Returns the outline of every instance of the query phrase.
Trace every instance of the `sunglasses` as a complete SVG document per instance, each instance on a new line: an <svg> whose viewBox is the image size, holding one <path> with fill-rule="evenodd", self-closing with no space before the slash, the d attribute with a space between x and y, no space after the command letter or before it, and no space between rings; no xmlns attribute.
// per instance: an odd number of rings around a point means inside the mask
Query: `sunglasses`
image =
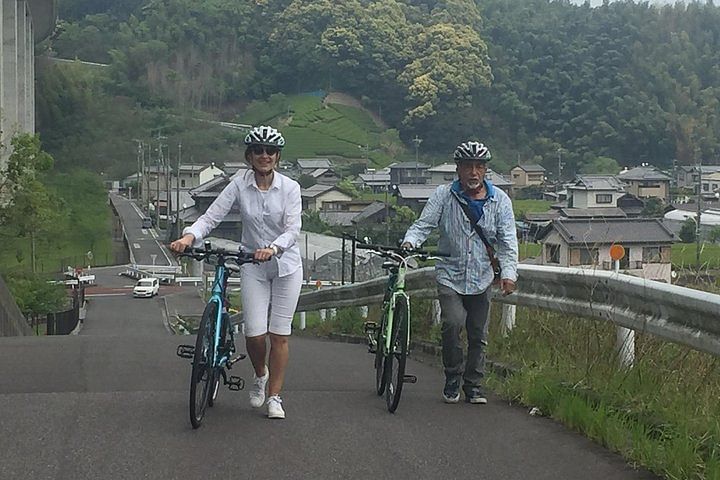
<svg viewBox="0 0 720 480"><path fill-rule="evenodd" d="M279 148L274 146L252 145L249 148L252 153L256 155L262 155L263 153L267 153L267 155L272 156L280 152Z"/></svg>

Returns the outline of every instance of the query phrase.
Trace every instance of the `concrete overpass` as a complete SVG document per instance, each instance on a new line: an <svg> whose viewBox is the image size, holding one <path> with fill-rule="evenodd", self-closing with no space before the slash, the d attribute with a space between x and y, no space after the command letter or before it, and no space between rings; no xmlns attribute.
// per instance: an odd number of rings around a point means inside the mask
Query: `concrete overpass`
<svg viewBox="0 0 720 480"><path fill-rule="evenodd" d="M3 146L0 152L0 169L4 167L10 154L10 141L15 134L23 132L34 133L35 129L34 50L36 44L49 36L53 31L57 16L57 0L0 0L0 36L3 40L0 44L0 128L1 132L0 141Z"/></svg>

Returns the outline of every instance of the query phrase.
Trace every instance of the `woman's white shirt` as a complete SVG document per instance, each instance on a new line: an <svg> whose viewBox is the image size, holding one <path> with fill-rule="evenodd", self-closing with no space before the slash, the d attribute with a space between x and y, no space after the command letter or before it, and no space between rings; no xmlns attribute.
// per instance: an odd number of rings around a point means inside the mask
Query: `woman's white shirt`
<svg viewBox="0 0 720 480"><path fill-rule="evenodd" d="M281 252L277 257L279 277L295 273L302 265L299 246L297 242L301 228L302 203L299 183L284 175L274 171L272 184L266 192L258 188L253 171L249 170L244 174L233 178L203 215L189 227L184 228L183 234L192 233L195 238L194 245L201 245L204 239L225 217L236 202L241 212L242 231L241 244L243 251L253 252L257 249L275 245Z"/></svg>

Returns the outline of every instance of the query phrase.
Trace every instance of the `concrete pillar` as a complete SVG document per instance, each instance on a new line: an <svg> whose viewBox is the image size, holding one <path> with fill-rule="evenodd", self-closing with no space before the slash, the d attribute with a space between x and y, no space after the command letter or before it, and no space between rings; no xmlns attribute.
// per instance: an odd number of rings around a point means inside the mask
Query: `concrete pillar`
<svg viewBox="0 0 720 480"><path fill-rule="evenodd" d="M337 309L335 308L331 308L329 311L329 315L331 320L335 320L337 313Z"/></svg>
<svg viewBox="0 0 720 480"><path fill-rule="evenodd" d="M305 330L306 328L306 313L307 312L303 311L299 313L299 326L300 330Z"/></svg>
<svg viewBox="0 0 720 480"><path fill-rule="evenodd" d="M27 91L29 87L27 76L27 51L26 47L27 43L27 23L26 19L27 15L27 5L26 1L17 1L17 40L16 44L17 50L17 113L16 122L18 131L25 131L25 126L26 111L28 107L26 102L27 98Z"/></svg>
<svg viewBox="0 0 720 480"><path fill-rule="evenodd" d="M35 72L34 63L35 65L33 28L32 17L26 2L22 2L26 4L25 11L25 53L25 90L25 104L24 131L33 134L35 133L35 87L34 76Z"/></svg>
<svg viewBox="0 0 720 480"><path fill-rule="evenodd" d="M18 124L18 42L18 0L2 0L3 5L2 30L3 56L2 55L3 71L2 83L3 87L3 94L0 104L0 115L2 115L2 135L0 139L4 147L0 157L0 168L4 168L10 153L10 140L17 130Z"/></svg>
<svg viewBox="0 0 720 480"><path fill-rule="evenodd" d="M327 310L325 309L319 309L320 317L321 322L325 322L327 317Z"/></svg>
<svg viewBox="0 0 720 480"><path fill-rule="evenodd" d="M367 305L359 307L360 311L361 317L363 320L367 320L369 312L369 307Z"/></svg>

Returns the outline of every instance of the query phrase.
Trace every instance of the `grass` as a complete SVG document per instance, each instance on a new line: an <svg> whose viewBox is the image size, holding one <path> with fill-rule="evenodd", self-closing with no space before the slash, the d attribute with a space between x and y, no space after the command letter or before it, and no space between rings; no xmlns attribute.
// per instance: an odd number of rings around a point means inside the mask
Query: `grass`
<svg viewBox="0 0 720 480"><path fill-rule="evenodd" d="M378 166L385 166L395 159L389 158L379 147L379 137L381 130L364 110L349 106L334 104L323 105L321 98L309 95L287 96L284 102L253 102L243 116L246 121L253 123L269 123L279 126L287 140L287 145L284 151L284 158L339 157L354 161L362 159L365 155L364 145L368 146L368 158Z"/></svg>
<svg viewBox="0 0 720 480"><path fill-rule="evenodd" d="M615 327L605 322L582 319L519 307L516 327L506 339L498 333L499 309L495 309L489 352L492 358L515 366L518 372L505 380L494 376L488 381L494 389L512 401L539 408L544 414L559 420L630 460L670 479L720 479L720 359L642 334L636 335L636 364L630 371L618 368L614 354Z"/></svg>
<svg viewBox="0 0 720 480"><path fill-rule="evenodd" d="M524 213L537 212L545 212L549 210L553 202L542 200L513 200L512 202L515 215L517 219L521 219Z"/></svg>
<svg viewBox="0 0 720 480"><path fill-rule="evenodd" d="M683 268L694 268L696 265L696 243L677 243L672 245L671 260L674 268L680 269ZM700 259L702 269L720 269L720 244L702 243Z"/></svg>

